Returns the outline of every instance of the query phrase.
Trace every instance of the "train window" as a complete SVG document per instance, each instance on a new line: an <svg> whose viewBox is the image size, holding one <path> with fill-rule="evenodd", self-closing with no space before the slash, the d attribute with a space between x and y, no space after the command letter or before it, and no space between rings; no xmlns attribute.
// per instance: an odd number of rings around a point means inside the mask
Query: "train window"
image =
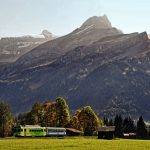
<svg viewBox="0 0 150 150"><path fill-rule="evenodd" d="M58 132L64 132L64 130L60 129L59 128Z"/></svg>
<svg viewBox="0 0 150 150"><path fill-rule="evenodd" d="M65 132L65 130L61 129L48 129L48 132Z"/></svg>

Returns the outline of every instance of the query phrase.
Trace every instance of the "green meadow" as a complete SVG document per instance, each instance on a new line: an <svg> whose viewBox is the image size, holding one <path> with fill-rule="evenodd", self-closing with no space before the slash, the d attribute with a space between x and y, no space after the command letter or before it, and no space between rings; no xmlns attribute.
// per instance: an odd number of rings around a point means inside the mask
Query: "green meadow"
<svg viewBox="0 0 150 150"><path fill-rule="evenodd" d="M95 137L94 138L88 137L77 137L72 138L67 137L63 138L27 138L10 138L0 139L0 150L150 150L150 140L131 140L124 139L104 140L100 140Z"/></svg>

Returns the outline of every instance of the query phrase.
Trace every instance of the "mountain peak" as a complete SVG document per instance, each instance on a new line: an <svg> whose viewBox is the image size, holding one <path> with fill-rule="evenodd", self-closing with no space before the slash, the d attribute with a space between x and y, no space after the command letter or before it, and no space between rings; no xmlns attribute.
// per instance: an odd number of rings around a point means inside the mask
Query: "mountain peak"
<svg viewBox="0 0 150 150"><path fill-rule="evenodd" d="M106 15L102 15L104 16L95 16L91 17L84 22L81 27L81 28L85 28L91 26L93 26L95 28L105 29L108 28L112 28L112 27L111 23Z"/></svg>
<svg viewBox="0 0 150 150"><path fill-rule="evenodd" d="M47 30L43 30L41 34L42 35L46 38L52 38L53 36L53 34Z"/></svg>

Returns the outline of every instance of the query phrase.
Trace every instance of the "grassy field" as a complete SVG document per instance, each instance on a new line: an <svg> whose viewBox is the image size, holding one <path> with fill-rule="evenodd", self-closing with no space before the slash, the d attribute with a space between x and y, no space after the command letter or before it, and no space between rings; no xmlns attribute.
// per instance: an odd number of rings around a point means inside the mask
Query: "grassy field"
<svg viewBox="0 0 150 150"><path fill-rule="evenodd" d="M0 139L0 150L52 150L50 149L57 150L150 150L150 140L127 140L123 139L109 140L101 140L94 138L89 138L79 137L77 138L66 138L62 139L52 138L36 138L32 139L32 138L27 139L19 138L4 139Z"/></svg>

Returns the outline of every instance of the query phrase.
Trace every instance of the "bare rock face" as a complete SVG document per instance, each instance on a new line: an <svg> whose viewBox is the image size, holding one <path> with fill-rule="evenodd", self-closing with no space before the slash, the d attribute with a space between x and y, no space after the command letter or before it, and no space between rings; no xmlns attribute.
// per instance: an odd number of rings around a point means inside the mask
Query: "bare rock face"
<svg viewBox="0 0 150 150"><path fill-rule="evenodd" d="M100 29L105 29L112 28L111 22L109 20L106 15L102 16L97 17L99 16L94 16L90 18L86 21L85 21L81 27L82 28L86 28L92 26L95 28Z"/></svg>

